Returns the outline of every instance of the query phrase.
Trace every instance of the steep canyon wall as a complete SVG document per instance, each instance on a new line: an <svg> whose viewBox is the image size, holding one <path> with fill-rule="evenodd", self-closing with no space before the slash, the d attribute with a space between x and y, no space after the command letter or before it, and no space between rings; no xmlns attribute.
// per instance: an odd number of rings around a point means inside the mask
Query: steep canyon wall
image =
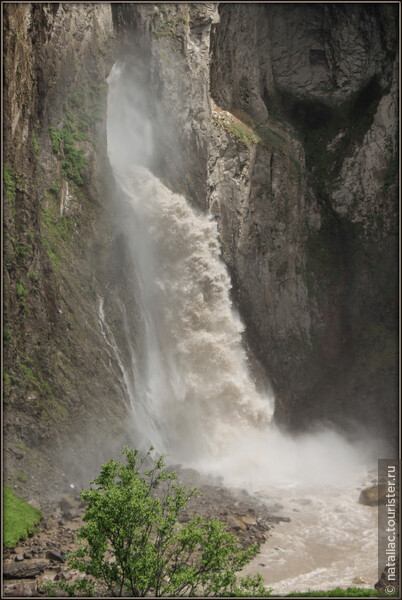
<svg viewBox="0 0 402 600"><path fill-rule="evenodd" d="M397 10L394 5L168 4L38 4L4 5L4 228L4 417L10 476L17 468L37 472L44 460L72 467L68 451L65 463L59 458L69 445L78 445L90 464L120 444L126 435L127 399L120 366L130 367L127 330L139 341L143 333L135 297L136 282L123 234L115 220L114 187L106 155L106 79L115 60L123 61L141 86L153 126L155 151L150 167L171 190L182 193L203 212L209 210L217 218L223 257L232 275L233 297L247 326L246 341L275 388L278 421L297 428L324 421L359 424L383 431L394 427L397 412L398 118ZM100 302L119 349L119 362L100 322Z"/></svg>

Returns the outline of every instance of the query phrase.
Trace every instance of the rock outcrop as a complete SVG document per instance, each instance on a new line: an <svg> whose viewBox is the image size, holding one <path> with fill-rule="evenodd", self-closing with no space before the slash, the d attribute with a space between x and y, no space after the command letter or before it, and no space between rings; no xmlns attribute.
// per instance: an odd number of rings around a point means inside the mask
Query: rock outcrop
<svg viewBox="0 0 402 600"><path fill-rule="evenodd" d="M295 426L326 420L345 424L349 420L395 431L397 398L397 225L397 96L396 19L392 6L282 5L237 5L220 5L220 22L213 37L211 67L211 95L220 109L239 117L242 127L217 120L209 167L211 209L218 217L225 259L231 267L237 301L248 327L249 339L269 374L277 395L277 418Z"/></svg>
<svg viewBox="0 0 402 600"><path fill-rule="evenodd" d="M388 489L387 485L375 485L368 488L363 489L360 494L359 499L359 503L369 506L378 506L381 504L385 505L387 500L386 496Z"/></svg>

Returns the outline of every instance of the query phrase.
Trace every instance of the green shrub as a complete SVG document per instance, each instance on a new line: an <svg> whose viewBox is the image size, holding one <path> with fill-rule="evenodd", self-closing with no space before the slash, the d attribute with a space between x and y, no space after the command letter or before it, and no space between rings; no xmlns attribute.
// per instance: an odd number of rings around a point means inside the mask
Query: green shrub
<svg viewBox="0 0 402 600"><path fill-rule="evenodd" d="M49 134L51 142L53 152L57 154L59 154L61 150L61 145L63 137L62 131L50 125L49 130Z"/></svg>
<svg viewBox="0 0 402 600"><path fill-rule="evenodd" d="M19 243L17 243L16 246L16 256L20 258L27 258L30 254L30 249L26 245Z"/></svg>
<svg viewBox="0 0 402 600"><path fill-rule="evenodd" d="M138 459L138 452L125 447L122 453L126 458L126 465L112 459L102 466L100 474L92 483L97 486L81 493L81 497L88 505L83 517L85 524L78 533L78 538L87 542L69 557L69 565L105 583L109 592L114 596L121 596L127 593L132 596L227 596L266 596L270 593L262 584L262 576L240 578L235 574L242 569L257 552L255 544L244 551L236 542L236 538L224 530L225 525L214 519L208 521L199 516L194 516L189 523L180 526L177 519L187 502L197 491L175 483L177 474L164 469L164 456L149 465L151 449L145 457Z"/></svg>
<svg viewBox="0 0 402 600"><path fill-rule="evenodd" d="M78 185L83 185L82 172L85 166L85 159L82 151L75 146L78 139L78 135L72 119L71 115L69 114L65 123L61 130L53 127L49 127L49 133L53 152L57 154L61 159L62 173L65 179L72 181Z"/></svg>
<svg viewBox="0 0 402 600"><path fill-rule="evenodd" d="M29 361L27 356L25 361L29 364L23 363L20 364L20 368L22 372L23 376L23 380L42 395L50 397L52 394L52 390L50 384L46 380L42 372L37 365L33 363L32 359Z"/></svg>
<svg viewBox="0 0 402 600"><path fill-rule="evenodd" d="M59 270L61 265L60 261L54 252L53 253L52 247L50 243L46 238L47 237L42 237L42 242L45 249L49 258L51 261L54 269L57 271Z"/></svg>
<svg viewBox="0 0 402 600"><path fill-rule="evenodd" d="M83 151L76 146L78 141L92 141L94 134L93 127L97 120L103 119L105 115L107 85L101 84L88 87L82 86L70 96L63 106L66 115L66 119L61 129L52 126L48 127L53 152L57 155L61 162L63 177L79 186L83 185L82 175L86 163ZM52 186L51 191L57 193L58 187Z"/></svg>
<svg viewBox="0 0 402 600"><path fill-rule="evenodd" d="M19 442L18 441L15 445L16 447L25 452L29 449L28 448L26 445Z"/></svg>
<svg viewBox="0 0 402 600"><path fill-rule="evenodd" d="M75 225L72 219L64 215L60 216L58 207L53 196L52 198L49 193L50 201L48 208L41 210L41 227L44 234L42 237L42 243L52 263L53 267L56 272L60 269L61 264L58 257L61 251L63 242L69 241L75 229Z"/></svg>
<svg viewBox="0 0 402 600"><path fill-rule="evenodd" d="M4 370L3 371L3 394L4 398L8 397L10 393L11 387L11 379L9 374Z"/></svg>
<svg viewBox="0 0 402 600"><path fill-rule="evenodd" d="M35 526L40 520L42 515L40 511L32 507L23 500L15 496L14 491L7 487L3 487L3 513L4 517L3 524L3 542L4 546L9 548L15 546L20 539L26 539L28 534L34 530Z"/></svg>
<svg viewBox="0 0 402 600"><path fill-rule="evenodd" d="M48 582L39 587L40 592L45 593L47 597L57 597L59 589L67 593L62 596L77 597L92 597L94 594L94 584L86 579L82 579L70 584L67 581L61 580L56 583Z"/></svg>

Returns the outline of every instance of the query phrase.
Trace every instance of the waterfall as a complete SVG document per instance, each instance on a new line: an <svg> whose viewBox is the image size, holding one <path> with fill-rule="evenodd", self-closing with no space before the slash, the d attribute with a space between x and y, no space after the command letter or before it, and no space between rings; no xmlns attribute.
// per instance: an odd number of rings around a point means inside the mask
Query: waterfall
<svg viewBox="0 0 402 600"><path fill-rule="evenodd" d="M125 216L124 225L136 271L139 299L145 330L143 353L146 357L143 372L137 372L136 394L131 393L133 412L137 419L147 417L148 423L137 423L145 438L157 430L161 449L180 461L220 455L224 450L226 441L244 429L269 424L273 413L273 398L258 394L249 373L246 354L242 346L243 324L231 305L230 294L231 283L225 266L221 259L216 222L210 217L197 212L182 196L171 192L145 167L139 163L151 153L151 125L139 111L140 93L131 89L128 97L123 68L115 66L109 78L108 143L109 155ZM143 408L142 417L137 413L139 404ZM149 443L155 444L155 439L147 439Z"/></svg>
<svg viewBox="0 0 402 600"><path fill-rule="evenodd" d="M216 221L192 207L183 196L173 193L147 168L152 158L154 141L151 122L147 115L147 98L123 65L115 64L108 79L109 89L107 124L108 152L119 195L118 212L135 270L136 288L136 304L140 310L144 334L140 340L131 341L128 326L125 331L131 354L132 377L122 368L122 376L131 405L134 427L143 445L152 445L175 461L202 471L224 476L230 484L264 485L268 479L272 483L286 484L309 483L316 485L355 477L379 450L350 444L334 431L321 430L304 436L292 437L281 432L272 421L274 400L271 394L258 392L250 375L246 353L242 345L243 325L230 300L230 278L221 257ZM119 363L119 349L101 312L102 327L109 349L114 348ZM123 318L127 321L126 308L119 302Z"/></svg>

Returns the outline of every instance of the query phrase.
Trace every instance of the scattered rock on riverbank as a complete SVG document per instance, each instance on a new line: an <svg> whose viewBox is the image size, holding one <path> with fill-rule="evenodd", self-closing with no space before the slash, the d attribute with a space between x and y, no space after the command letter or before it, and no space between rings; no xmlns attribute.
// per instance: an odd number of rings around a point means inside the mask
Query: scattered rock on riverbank
<svg viewBox="0 0 402 600"><path fill-rule="evenodd" d="M69 569L66 560L66 555L77 547L75 541L77 531L83 524L82 518L85 508L78 494L64 495L55 504L39 525L40 530L14 548L4 551L4 575L6 579L4 590L5 596L15 597L20 596L36 596L42 593L41 588L45 582L67 581L71 583L83 577L79 572ZM235 535L244 549L255 542L259 547L270 536L269 532L274 523L287 520L290 518L273 515L269 508L259 502L244 490L236 491L214 485L200 484L198 488L202 495L192 497L188 503L186 510L181 513L180 522L188 522L194 513L209 518L216 518L226 523L229 532ZM94 590L96 595L105 595L101 585ZM60 595L66 594L60 590Z"/></svg>

